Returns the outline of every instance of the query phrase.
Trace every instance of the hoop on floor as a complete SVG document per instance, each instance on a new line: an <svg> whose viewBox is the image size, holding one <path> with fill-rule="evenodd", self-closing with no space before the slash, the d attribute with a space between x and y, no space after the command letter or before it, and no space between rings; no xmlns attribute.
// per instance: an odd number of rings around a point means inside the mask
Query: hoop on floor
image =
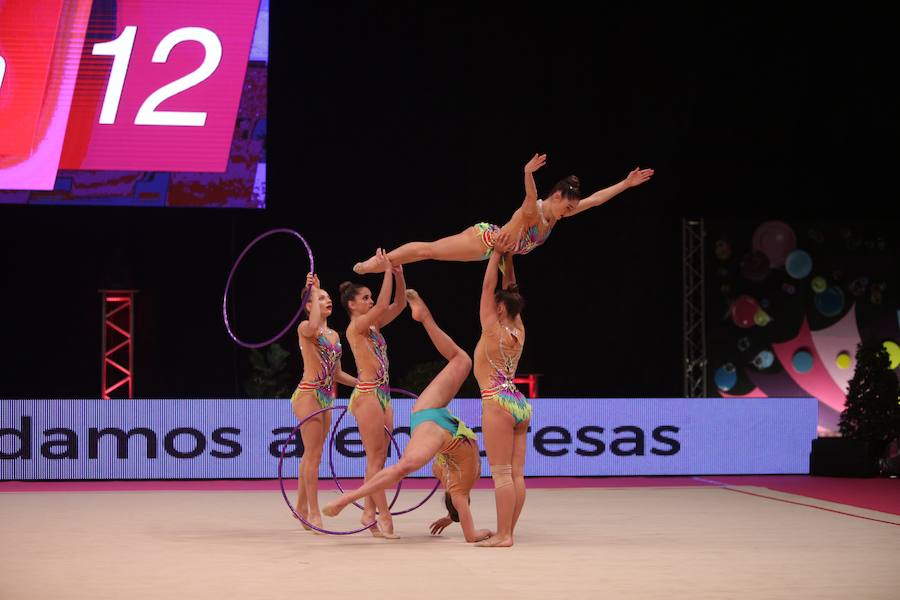
<svg viewBox="0 0 900 600"><path fill-rule="evenodd" d="M333 479L339 492L345 493L336 475L333 460L333 455L334 441L338 426L340 422L348 412L348 406L343 406L344 410L334 423L332 428L331 437L329 448L329 465ZM402 487L402 478L397 486L395 493L388 507L392 509L397 500ZM401 452L399 446L388 427L384 426L385 431L389 434L392 443L397 453L399 459ZM364 510L364 507L354 500L352 504L361 510Z"/></svg>
<svg viewBox="0 0 900 600"><path fill-rule="evenodd" d="M299 431L301 426L310 419L322 413L340 408L347 408L340 406L332 406L320 409L312 413L300 421L285 440L280 455L278 465L278 475L281 492L286 503L293 515L305 525L310 528L321 533L332 535L350 535L364 531L376 525L376 520L370 524L350 531L337 531L329 530L315 526L308 521L297 512L288 498L284 487L283 472L283 463L288 441L294 437Z"/></svg>
<svg viewBox="0 0 900 600"><path fill-rule="evenodd" d="M309 261L309 272L315 273L313 256L310 246L298 232L287 228L280 228L267 231L261 234L248 244L238 257L231 269L227 279L223 299L223 316L226 329L230 337L239 345L246 348L254 349L269 345L283 336L293 325L302 313L311 293L311 288L307 289L304 294L299 308L285 328L269 340L257 343L245 342L237 337L232 328L228 317L227 306L227 299L235 271L250 249L264 238L279 233L287 233L293 235L301 241L307 250Z"/></svg>
<svg viewBox="0 0 900 600"><path fill-rule="evenodd" d="M344 411L334 424L332 430L331 439L329 445L329 464L332 476L337 488L341 493L345 493L335 472L333 458L334 441L338 425L347 412L346 407ZM436 480L435 485L430 492L417 504L410 508L401 511L391 512L392 517L408 513L422 506L435 494L441 483L440 480ZM390 392L402 394L414 399L419 397L415 394L402 388L390 388ZM393 508L399 494L402 483L402 479L398 484L397 489L389 507ZM401 454L399 448L390 430L389 433L394 446L397 451L399 460ZM354 501L353 505L362 510L364 508Z"/></svg>

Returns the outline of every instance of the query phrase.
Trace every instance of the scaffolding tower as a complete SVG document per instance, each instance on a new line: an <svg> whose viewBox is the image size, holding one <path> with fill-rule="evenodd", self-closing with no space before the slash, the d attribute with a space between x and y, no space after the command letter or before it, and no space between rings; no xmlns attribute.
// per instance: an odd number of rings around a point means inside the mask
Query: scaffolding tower
<svg viewBox="0 0 900 600"><path fill-rule="evenodd" d="M704 271L704 241L705 233L703 220L685 218L682 225L683 239L683 334L684 372L684 394L686 398L707 397L707 367L706 344Z"/></svg>
<svg viewBox="0 0 900 600"><path fill-rule="evenodd" d="M99 290L102 298L101 305L102 314L101 337L101 399L119 398L132 398L134 381L134 296L137 290Z"/></svg>

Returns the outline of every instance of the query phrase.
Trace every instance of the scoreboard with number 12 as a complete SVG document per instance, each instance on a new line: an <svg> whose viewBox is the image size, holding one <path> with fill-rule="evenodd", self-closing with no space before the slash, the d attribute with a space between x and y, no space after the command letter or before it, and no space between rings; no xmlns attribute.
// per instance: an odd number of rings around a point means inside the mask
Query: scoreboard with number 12
<svg viewBox="0 0 900 600"><path fill-rule="evenodd" d="M260 0L6 0L0 9L0 125L5 134L0 137L0 190L60 190L60 172L70 171L165 172L178 181L177 173L220 174L227 172L243 91L248 85L248 67L260 12ZM68 178L77 183L77 173Z"/></svg>

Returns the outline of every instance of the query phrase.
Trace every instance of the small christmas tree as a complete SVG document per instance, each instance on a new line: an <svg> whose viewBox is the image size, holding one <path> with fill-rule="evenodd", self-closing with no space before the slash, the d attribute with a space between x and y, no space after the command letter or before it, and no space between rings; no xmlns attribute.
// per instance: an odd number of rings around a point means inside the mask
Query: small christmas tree
<svg viewBox="0 0 900 600"><path fill-rule="evenodd" d="M839 426L842 435L849 438L869 442L873 460L879 458L885 453L889 444L900 436L900 384L896 375L890 368L889 356L883 344L874 340L867 340L858 345L856 356L856 366L853 378L849 381L845 410L841 413Z"/></svg>

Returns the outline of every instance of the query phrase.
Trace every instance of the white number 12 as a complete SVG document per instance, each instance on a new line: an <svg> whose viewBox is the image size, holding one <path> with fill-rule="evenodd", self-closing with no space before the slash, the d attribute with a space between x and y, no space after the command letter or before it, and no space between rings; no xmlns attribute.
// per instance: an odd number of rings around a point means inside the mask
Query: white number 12
<svg viewBox="0 0 900 600"><path fill-rule="evenodd" d="M203 127L208 113L185 111L160 111L155 109L164 101L199 84L215 72L222 58L222 45L217 35L209 29L197 27L184 27L171 32L160 41L152 57L153 63L166 63L172 49L181 42L196 41L203 45L205 54L202 64L194 71L160 88L151 94L140 107L134 121L136 125L186 126ZM112 41L94 44L92 55L113 56L114 60L101 110L99 124L114 124L118 110L137 31L137 26L126 26L120 36Z"/></svg>

